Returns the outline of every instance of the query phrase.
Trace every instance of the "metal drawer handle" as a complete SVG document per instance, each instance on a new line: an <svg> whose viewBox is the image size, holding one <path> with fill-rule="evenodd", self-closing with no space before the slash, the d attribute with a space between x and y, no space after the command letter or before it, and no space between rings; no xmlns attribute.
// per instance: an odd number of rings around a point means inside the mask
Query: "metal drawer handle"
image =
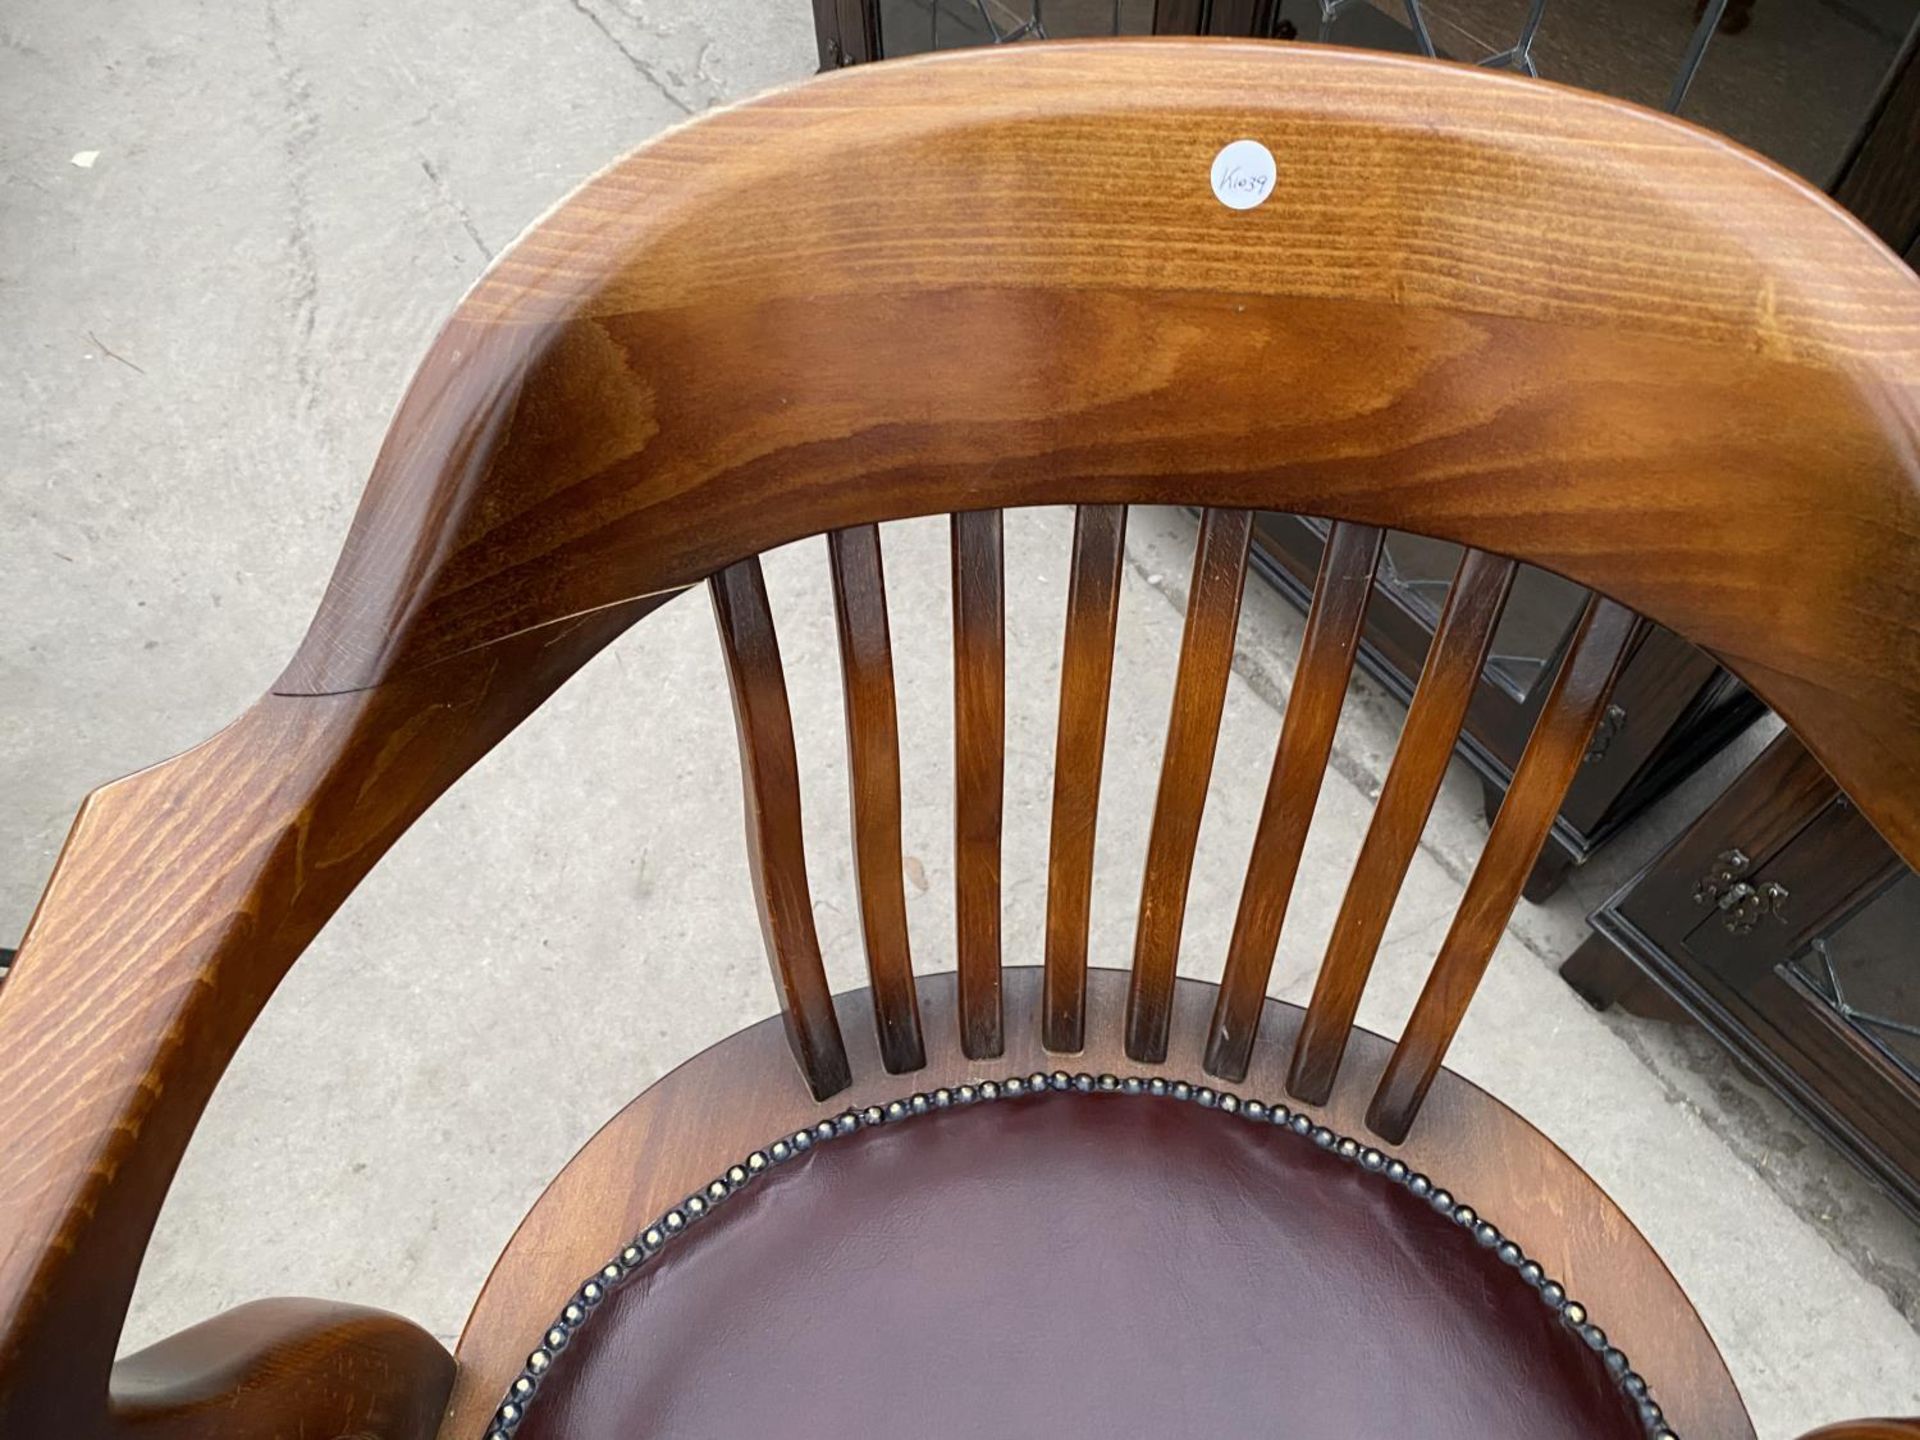
<svg viewBox="0 0 1920 1440"><path fill-rule="evenodd" d="M1696 883L1693 893L1693 901L1702 907L1718 902L1724 891L1746 872L1752 862L1741 849L1733 848L1720 852L1706 872Z"/></svg>
<svg viewBox="0 0 1920 1440"><path fill-rule="evenodd" d="M1717 903L1723 925L1729 934L1738 936L1750 933L1762 918L1769 916L1781 924L1786 924L1785 908L1791 893L1781 884L1771 881L1755 886L1743 881L1734 884L1720 896Z"/></svg>

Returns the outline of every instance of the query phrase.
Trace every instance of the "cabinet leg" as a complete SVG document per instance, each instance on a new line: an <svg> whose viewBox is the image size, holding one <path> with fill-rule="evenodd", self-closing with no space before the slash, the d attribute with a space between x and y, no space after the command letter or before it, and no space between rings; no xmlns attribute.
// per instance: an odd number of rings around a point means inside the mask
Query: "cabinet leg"
<svg viewBox="0 0 1920 1440"><path fill-rule="evenodd" d="M1558 890L1573 867L1573 856L1550 838L1529 874L1522 890L1523 897L1532 904L1544 903Z"/></svg>
<svg viewBox="0 0 1920 1440"><path fill-rule="evenodd" d="M1691 1016L1606 937L1594 932L1559 969L1563 979L1596 1009L1604 1010L1616 1004L1628 1013L1645 1018L1674 1023L1689 1023Z"/></svg>
<svg viewBox="0 0 1920 1440"><path fill-rule="evenodd" d="M1491 826L1495 820L1503 802L1505 793L1505 789L1482 775L1481 780L1483 799L1483 810L1487 823Z"/></svg>

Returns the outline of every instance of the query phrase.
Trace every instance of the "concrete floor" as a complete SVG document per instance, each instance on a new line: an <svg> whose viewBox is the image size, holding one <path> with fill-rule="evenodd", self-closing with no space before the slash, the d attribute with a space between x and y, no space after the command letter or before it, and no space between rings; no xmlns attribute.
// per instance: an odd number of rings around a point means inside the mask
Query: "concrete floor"
<svg viewBox="0 0 1920 1440"><path fill-rule="evenodd" d="M90 786L189 746L234 714L278 672L318 595L394 400L439 317L519 228L609 158L692 112L808 73L813 43L803 0L434 0L213 6L14 0L0 25L0 491L0 936L18 936L79 799ZM606 1115L666 1068L772 1006L745 878L731 728L710 618L693 597L650 619L596 662L420 823L349 903L277 995L217 1095L171 1197L138 1293L128 1347L244 1299L285 1292L348 1297L411 1314L451 1340L492 1258L544 1183ZM1920 1238L1866 1184L1697 1036L1592 1014L1552 974L1583 933L1582 914L1714 788L1703 778L1544 907L1523 906L1455 1054L1457 1067L1524 1110L1592 1172L1646 1231L1697 1302L1769 1440L1848 1414L1920 1412ZM1177 641L1192 525L1178 513L1136 515L1123 605L1095 958L1123 964ZM910 914L923 966L951 949L945 556L941 527L912 522L887 533L906 738ZM1010 750L1006 871L1010 958L1036 957L1067 516L1035 511L1010 517ZM782 551L770 565L801 733L822 940L836 985L857 984L861 966L846 851L840 704L823 546ZM1190 916L1186 967L1216 976L1298 633L1297 616L1256 586L1249 599ZM1274 988L1301 997L1400 720L1395 705L1356 683ZM1484 834L1475 784L1452 776L1396 913L1364 1020L1397 1026Z"/></svg>

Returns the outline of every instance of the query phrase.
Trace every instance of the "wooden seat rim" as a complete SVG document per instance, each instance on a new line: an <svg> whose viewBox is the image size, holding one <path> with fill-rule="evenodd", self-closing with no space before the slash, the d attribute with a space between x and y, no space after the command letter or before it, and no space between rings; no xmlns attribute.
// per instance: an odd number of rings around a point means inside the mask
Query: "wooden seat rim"
<svg viewBox="0 0 1920 1440"><path fill-rule="evenodd" d="M1182 977L1177 984L1171 1049L1162 1065L1131 1063L1119 1043L1127 974L1114 969L1088 969L1088 1035L1110 1037L1074 1057L1051 1054L1038 1041L1043 972L1026 965L1004 971L1008 1050L998 1059L971 1063L960 1054L952 972L921 977L929 1067L912 1075L888 1075L879 1065L866 989L835 996L857 1081L824 1105L812 1100L794 1068L777 1018L759 1022L705 1049L647 1087L588 1142L532 1206L498 1259L460 1338L458 1373L441 1440L475 1440L540 1334L574 1289L648 1223L747 1153L815 1119L925 1090L1042 1069L1154 1075L1201 1081L1205 1026L1218 987ZM1443 1070L1428 1099L1428 1118L1394 1153L1469 1200L1566 1285L1641 1370L1681 1436L1752 1440L1752 1425L1717 1348L1677 1281L1627 1216L1573 1160L1515 1112L1451 1070ZM1314 1112L1336 1131L1366 1137L1365 1110L1391 1045L1373 1032L1358 1028L1332 1101ZM1246 1097L1284 1101L1285 1064L1302 1011L1269 999L1246 1083L1229 1088Z"/></svg>

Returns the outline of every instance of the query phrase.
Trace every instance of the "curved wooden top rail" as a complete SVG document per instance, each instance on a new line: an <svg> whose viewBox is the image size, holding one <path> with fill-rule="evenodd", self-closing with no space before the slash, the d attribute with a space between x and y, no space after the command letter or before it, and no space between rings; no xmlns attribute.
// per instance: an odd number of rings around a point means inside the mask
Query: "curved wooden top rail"
<svg viewBox="0 0 1920 1440"><path fill-rule="evenodd" d="M317 622L277 688L290 694L345 691L620 600L685 587L724 564L798 536L883 517L1025 503L1151 501L1282 508L1415 529L1525 559L1599 589L1703 645L1779 709L1906 858L1920 862L1920 281L1854 221L1793 177L1724 141L1612 100L1482 71L1316 48L1164 39L969 52L841 73L680 126L591 180L499 259L440 335L400 409ZM1211 157L1241 135L1262 139L1279 161L1274 196L1255 210L1229 211L1209 191Z"/></svg>

